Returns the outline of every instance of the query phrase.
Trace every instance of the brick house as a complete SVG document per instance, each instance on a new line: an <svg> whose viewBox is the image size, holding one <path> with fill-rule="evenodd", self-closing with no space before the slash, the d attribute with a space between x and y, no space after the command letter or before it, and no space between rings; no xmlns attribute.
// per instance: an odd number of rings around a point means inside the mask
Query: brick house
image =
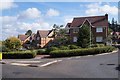
<svg viewBox="0 0 120 80"><path fill-rule="evenodd" d="M35 40L35 36L37 35L33 33L31 36L25 35L21 34L23 35L18 35L18 38L21 40L22 44L23 47L28 48L30 46L30 42L36 41ZM36 45L31 45L34 46Z"/></svg>
<svg viewBox="0 0 120 80"><path fill-rule="evenodd" d="M31 47L36 48L41 48L49 46L50 44L53 40L54 39L53 34L53 30L38 30L36 34L32 34L31 36L25 35L18 35L18 38L21 40L22 44L23 47L27 48Z"/></svg>
<svg viewBox="0 0 120 80"><path fill-rule="evenodd" d="M93 42L94 40L94 43L101 43L105 42L106 37L107 39L108 31L108 14L106 14L102 16L96 16L82 17L78 17L74 18L72 22L67 24L65 28L67 33L68 34L70 38L70 42L72 43L76 43L78 38L78 36L79 28L83 26L84 24L89 26L90 27L90 31L92 32L94 38Z"/></svg>
<svg viewBox="0 0 120 80"><path fill-rule="evenodd" d="M29 42L29 36L27 35L18 35L18 37L21 41L22 45L26 43L28 40Z"/></svg>
<svg viewBox="0 0 120 80"><path fill-rule="evenodd" d="M38 30L36 36L36 40L35 38L37 47L43 48L44 47L50 46L52 44L50 44L54 39L53 33L54 34L53 30Z"/></svg>

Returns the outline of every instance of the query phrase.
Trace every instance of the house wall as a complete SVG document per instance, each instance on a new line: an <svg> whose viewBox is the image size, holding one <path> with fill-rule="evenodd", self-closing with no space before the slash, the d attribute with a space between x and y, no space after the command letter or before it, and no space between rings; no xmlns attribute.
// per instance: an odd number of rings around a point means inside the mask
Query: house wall
<svg viewBox="0 0 120 80"><path fill-rule="evenodd" d="M95 27L97 26L95 26L91 28L92 33L94 38L92 39L94 39L93 42L94 43L96 43L96 37L103 37L103 41L104 40L107 38L108 32L108 27L106 26L102 26L103 28L103 32L96 32L96 28L100 26ZM73 33L73 29L75 28L71 28L70 31L70 42L73 43L73 37L78 37L79 34L77 33ZM78 29L79 29L79 28L78 27Z"/></svg>
<svg viewBox="0 0 120 80"><path fill-rule="evenodd" d="M41 42L40 47L42 48L48 45L49 42L55 38L51 38L45 37L47 38L41 38Z"/></svg>
<svg viewBox="0 0 120 80"><path fill-rule="evenodd" d="M96 43L96 37L103 37L103 43L107 36L107 27L108 29L107 25L106 28L104 25L103 29L103 32L96 32L96 27L94 28L92 28L93 37L94 37L93 43Z"/></svg>

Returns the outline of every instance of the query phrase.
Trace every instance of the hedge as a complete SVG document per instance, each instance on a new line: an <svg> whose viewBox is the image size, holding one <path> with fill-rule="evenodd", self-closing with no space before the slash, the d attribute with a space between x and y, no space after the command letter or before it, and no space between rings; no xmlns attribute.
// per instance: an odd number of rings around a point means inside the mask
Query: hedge
<svg viewBox="0 0 120 80"><path fill-rule="evenodd" d="M46 49L36 49L38 50L34 50L37 54L38 55L42 55L47 54L46 51Z"/></svg>
<svg viewBox="0 0 120 80"><path fill-rule="evenodd" d="M65 57L74 56L78 56L91 55L100 54L101 53L112 52L115 48L111 46L104 46L106 47L101 47L89 48L81 49L83 48L79 49L67 50L55 50L50 52L50 56L53 57Z"/></svg>
<svg viewBox="0 0 120 80"><path fill-rule="evenodd" d="M13 52L5 52L1 53L3 54L3 59L20 59L33 58L37 55L36 54L34 51L17 51Z"/></svg>

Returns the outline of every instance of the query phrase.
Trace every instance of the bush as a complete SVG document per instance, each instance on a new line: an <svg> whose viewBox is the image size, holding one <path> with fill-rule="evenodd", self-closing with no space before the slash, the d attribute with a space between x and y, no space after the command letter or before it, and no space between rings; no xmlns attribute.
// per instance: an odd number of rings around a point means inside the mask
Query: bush
<svg viewBox="0 0 120 80"><path fill-rule="evenodd" d="M73 45L69 45L69 48L72 49L77 49L81 47L74 45Z"/></svg>
<svg viewBox="0 0 120 80"><path fill-rule="evenodd" d="M36 55L41 55L46 54L46 49L39 49L37 50L34 51L38 54Z"/></svg>
<svg viewBox="0 0 120 80"><path fill-rule="evenodd" d="M22 59L29 58L33 58L37 55L36 54L34 51L16 51L14 52L3 52L3 59Z"/></svg>
<svg viewBox="0 0 120 80"><path fill-rule="evenodd" d="M4 45L2 46L0 46L0 52L7 52L12 51Z"/></svg>
<svg viewBox="0 0 120 80"><path fill-rule="evenodd" d="M92 44L91 47L104 47L106 45L104 44Z"/></svg>
<svg viewBox="0 0 120 80"><path fill-rule="evenodd" d="M63 57L74 56L78 56L89 55L93 55L103 53L110 52L114 50L115 48L111 46L105 46L107 47L103 47L89 48L80 49L66 50L59 50L51 51L50 53L51 57Z"/></svg>
<svg viewBox="0 0 120 80"><path fill-rule="evenodd" d="M60 46L60 48L59 46L60 50L68 50L70 48L66 46Z"/></svg>
<svg viewBox="0 0 120 80"><path fill-rule="evenodd" d="M56 47L51 47L46 49L46 53L48 53L48 55L51 51L58 50L58 48Z"/></svg>

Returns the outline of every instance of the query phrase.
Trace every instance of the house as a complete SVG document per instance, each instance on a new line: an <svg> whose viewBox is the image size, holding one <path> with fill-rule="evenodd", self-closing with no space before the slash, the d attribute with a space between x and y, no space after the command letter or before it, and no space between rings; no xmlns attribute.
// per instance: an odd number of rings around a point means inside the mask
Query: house
<svg viewBox="0 0 120 80"><path fill-rule="evenodd" d="M36 40L35 39L36 34L33 33L33 34L29 36L30 35L22 35L24 34L18 35L18 37L21 41L22 42L22 46L26 48L30 47L31 44L29 43L31 43ZM32 46L34 46L33 43Z"/></svg>
<svg viewBox="0 0 120 80"><path fill-rule="evenodd" d="M20 34L22 35L18 35L18 38L21 40L22 44L22 45L26 43L28 40L29 42L29 37L30 36L26 35Z"/></svg>
<svg viewBox="0 0 120 80"><path fill-rule="evenodd" d="M53 30L38 30L36 36L36 46L39 48L47 47L51 45L50 43L54 40L54 35L53 37L54 33Z"/></svg>
<svg viewBox="0 0 120 80"><path fill-rule="evenodd" d="M27 48L31 47L36 48L41 48L45 47L50 46L50 41L51 43L54 39L53 33L54 34L53 30L38 30L36 34L34 33L31 35L30 36L26 35L18 35L18 38L21 40L22 44L23 47Z"/></svg>
<svg viewBox="0 0 120 80"><path fill-rule="evenodd" d="M111 32L113 44L115 42L120 43L120 32Z"/></svg>
<svg viewBox="0 0 120 80"><path fill-rule="evenodd" d="M103 43L107 37L108 35L108 14L106 14L102 16L95 16L81 17L77 17L73 18L73 21L72 22L67 24L65 30L66 28L67 34L69 34L71 44L72 43L76 43L78 39L78 36L79 28L81 28L84 24L89 26L90 27L90 31L92 32L94 38L93 42L94 40L94 43Z"/></svg>

